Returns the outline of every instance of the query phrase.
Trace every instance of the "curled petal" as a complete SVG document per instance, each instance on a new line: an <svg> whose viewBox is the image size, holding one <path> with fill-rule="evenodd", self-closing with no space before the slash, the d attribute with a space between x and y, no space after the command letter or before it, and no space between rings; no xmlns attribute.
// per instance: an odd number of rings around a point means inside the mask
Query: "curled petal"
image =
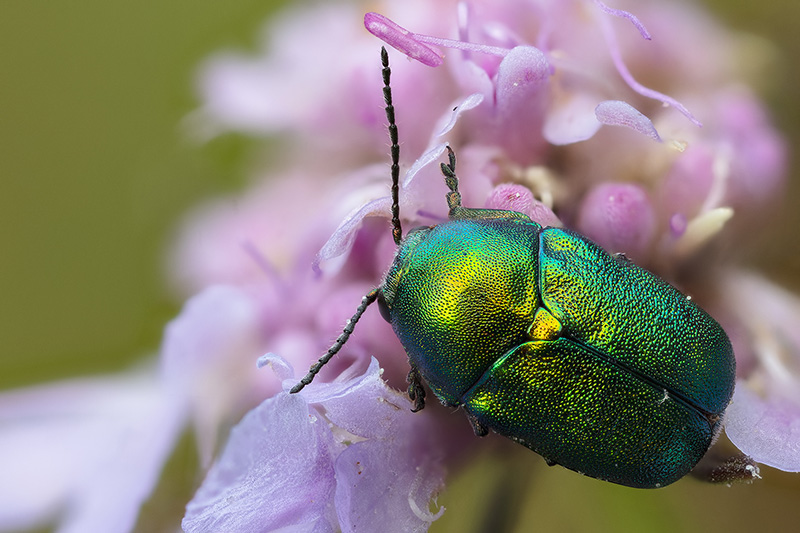
<svg viewBox="0 0 800 533"><path fill-rule="evenodd" d="M661 142L661 139L649 118L648 118L628 103L621 101L606 101L599 103L595 109L595 114L598 121L602 124L624 126L632 129L651 138L656 141Z"/></svg>
<svg viewBox="0 0 800 533"><path fill-rule="evenodd" d="M445 125L438 129L438 132L433 136L440 137L452 130L461 114L465 111L475 108L483 102L484 98L483 94L479 93L473 93L468 96L459 103L452 106L452 111L449 115L449 120Z"/></svg>
<svg viewBox="0 0 800 533"><path fill-rule="evenodd" d="M369 216L389 216L391 201L391 197L382 197L368 202L350 213L342 222L323 246L314 261L312 266L316 273L320 273L320 263L347 254L352 248L356 234L364 219Z"/></svg>
<svg viewBox="0 0 800 533"><path fill-rule="evenodd" d="M448 143L441 143L431 148L416 160L409 170L407 171L402 183L403 187L409 187L414 179L421 170L431 164L439 160L445 152Z"/></svg>
<svg viewBox="0 0 800 533"><path fill-rule="evenodd" d="M601 24L613 62L623 80L635 91L643 96L660 101L665 104L670 105L679 111L698 127L702 126L701 122L682 104L675 99L667 95L644 86L634 79L623 60L616 37L607 20L602 19Z"/></svg>
<svg viewBox="0 0 800 533"><path fill-rule="evenodd" d="M294 378L294 370L291 364L285 359L273 353L268 353L257 359L257 367L260 369L268 365L282 381Z"/></svg>
<svg viewBox="0 0 800 533"><path fill-rule="evenodd" d="M363 375L343 382L338 380L315 387L312 385L303 391L303 397L310 403L324 405L327 417L331 422L353 434L365 438L389 438L396 427L391 426L398 420L390 414L398 408L406 409L411 406L406 398L388 389L381 376L381 370L376 359L371 357L370 366ZM351 400L355 397L366 399L362 404L356 404Z"/></svg>

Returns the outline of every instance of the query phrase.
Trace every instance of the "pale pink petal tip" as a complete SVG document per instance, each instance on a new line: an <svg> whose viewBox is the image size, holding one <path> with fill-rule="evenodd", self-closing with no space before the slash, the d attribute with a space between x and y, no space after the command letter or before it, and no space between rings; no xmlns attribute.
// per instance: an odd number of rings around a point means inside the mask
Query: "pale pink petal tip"
<svg viewBox="0 0 800 533"><path fill-rule="evenodd" d="M459 103L453 106L452 112L448 114L446 124L439 129L435 136L436 138L444 135L453 129L461 114L466 111L474 108L481 104L484 100L484 96L480 93L473 93L468 96Z"/></svg>
<svg viewBox="0 0 800 533"><path fill-rule="evenodd" d="M800 405L787 398L775 397L763 399L753 392L743 383L738 382L732 402L726 413L726 433L732 442L742 451L759 463L790 472L800 472Z"/></svg>
<svg viewBox="0 0 800 533"><path fill-rule="evenodd" d="M369 32L404 54L428 66L435 67L441 65L443 61L441 56L433 50L416 40L413 33L398 25L384 16L374 12L370 12L364 15L364 23L365 27Z"/></svg>
<svg viewBox="0 0 800 533"><path fill-rule="evenodd" d="M273 353L267 353L259 358L257 361L257 368L261 369L268 365L271 368L278 378L282 380L292 379L294 376L294 370L292 365L285 359Z"/></svg>
<svg viewBox="0 0 800 533"><path fill-rule="evenodd" d="M434 146L427 151L414 162L407 172L404 178L402 184L404 188L408 187L421 170L429 165L438 161L444 153L448 144L446 143L441 143Z"/></svg>
<svg viewBox="0 0 800 533"><path fill-rule="evenodd" d="M602 124L624 126L630 128L651 138L656 141L661 142L661 139L650 119L626 102L610 100L599 103L595 110L596 117Z"/></svg>

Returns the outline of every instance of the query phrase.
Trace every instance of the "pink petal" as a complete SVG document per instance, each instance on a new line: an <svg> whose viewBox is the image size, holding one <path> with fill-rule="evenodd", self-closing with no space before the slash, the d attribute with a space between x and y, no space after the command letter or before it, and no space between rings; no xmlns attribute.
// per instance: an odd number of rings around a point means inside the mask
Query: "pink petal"
<svg viewBox="0 0 800 533"><path fill-rule="evenodd" d="M599 244L608 251L614 253L620 252L640 259L645 256L655 233L655 215L650 201L646 193L640 186L632 184L618 184L608 183L596 187L589 193L582 203L577 225L578 231Z"/></svg>
<svg viewBox="0 0 800 533"><path fill-rule="evenodd" d="M150 495L160 477L161 469L186 421L183 402L166 391L155 372L149 371L105 378L68 381L0 394L0 502L0 522L3 528L29 528L59 522L58 532L75 533L94 531L127 533L133 529L142 504Z"/></svg>
<svg viewBox="0 0 800 533"><path fill-rule="evenodd" d="M299 395L280 393L277 397L269 399L246 415L232 431L224 451L189 504L182 525L186 533L201 532L234 531L242 533L272 531L286 526L308 531L332 530L335 525L328 523L327 510L336 487L332 460L338 448L326 423Z"/></svg>
<svg viewBox="0 0 800 533"><path fill-rule="evenodd" d="M270 531L282 528L294 531L384 531L388 533L425 530L441 513L430 513L428 504L441 485L440 453L426 415L412 413L410 400L385 386L377 360L373 359L364 375L328 383L314 383L296 395L281 393L250 412L233 431L225 450L188 506L183 526L187 532L214 531Z"/></svg>
<svg viewBox="0 0 800 533"><path fill-rule="evenodd" d="M746 384L740 381L737 385L733 400L726 413L726 433L732 442L742 451L759 463L790 472L800 472L800 405L778 397L761 398L749 389Z"/></svg>
<svg viewBox="0 0 800 533"><path fill-rule="evenodd" d="M535 47L529 46L517 46L501 61L496 78L496 103L500 120L509 119L522 108L526 108L531 105L531 98L535 98L536 94L547 81L551 73L550 66L545 55Z"/></svg>
<svg viewBox="0 0 800 533"><path fill-rule="evenodd" d="M216 446L221 426L231 422L230 418L236 416L259 401L267 391L265 382L255 366L258 356L264 352L262 309L257 295L234 286L212 286L187 301L180 315L167 326L161 351L161 361L164 375L171 387L187 398L197 435L201 462L208 466Z"/></svg>
<svg viewBox="0 0 800 533"><path fill-rule="evenodd" d="M485 207L491 209L497 209L514 211L528 215L534 221L544 226L552 226L559 227L564 226L551 209L541 202L535 199L532 192L526 187L516 184L501 184L494 188L487 199Z"/></svg>
<svg viewBox="0 0 800 533"><path fill-rule="evenodd" d="M612 125L624 126L632 129L651 138L656 141L661 142L661 139L649 118L641 113L628 103L621 101L607 101L599 103L595 109L595 113L597 120L603 124Z"/></svg>
<svg viewBox="0 0 800 533"><path fill-rule="evenodd" d="M595 114L596 100L592 97L576 94L557 103L548 113L543 129L543 135L548 142L555 145L565 145L589 139L599 130L601 124Z"/></svg>

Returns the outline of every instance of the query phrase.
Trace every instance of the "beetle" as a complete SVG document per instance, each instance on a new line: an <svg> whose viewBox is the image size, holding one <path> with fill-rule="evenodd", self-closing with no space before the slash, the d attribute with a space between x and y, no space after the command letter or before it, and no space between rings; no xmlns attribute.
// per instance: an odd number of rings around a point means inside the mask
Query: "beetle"
<svg viewBox="0 0 800 533"><path fill-rule="evenodd" d="M385 106L391 145L392 231L398 252L381 285L366 294L341 335L291 392L299 392L344 345L364 311L375 301L407 352L410 365L408 393L416 412L425 406L425 383L444 405L463 408L477 436L492 430L540 454L547 461L595 478L633 487L654 488L668 485L686 475L704 455L721 429L722 417L734 390L735 361L731 343L721 326L678 289L620 255L611 255L587 238L569 230L539 225L520 212L462 207L454 152L448 147L448 162L440 165L447 187L448 221L415 229L403 238L399 210L399 149L387 51L381 48Z"/></svg>

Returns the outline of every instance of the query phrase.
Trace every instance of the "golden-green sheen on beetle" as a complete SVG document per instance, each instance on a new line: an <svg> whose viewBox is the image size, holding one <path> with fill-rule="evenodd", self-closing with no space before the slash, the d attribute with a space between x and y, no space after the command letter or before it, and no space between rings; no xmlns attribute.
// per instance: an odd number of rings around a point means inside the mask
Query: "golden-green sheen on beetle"
<svg viewBox="0 0 800 533"><path fill-rule="evenodd" d="M462 208L454 152L448 148L449 162L440 166L448 189L449 221L411 231L403 239L399 211L399 150L386 49L382 49L384 92L391 144L392 224L397 253L381 287L369 292L334 344L290 392L299 392L346 342L366 308L377 300L383 317L390 322L410 358L409 393L417 411L424 407L424 382L445 405L463 407L478 436L493 430L541 454L549 464L559 464L588 476L633 487L652 488L668 485L688 473L705 454L721 427L722 415L733 395L736 364L729 339L718 323L673 286L620 256L612 256L588 239L571 231L541 226L517 211Z"/></svg>
<svg viewBox="0 0 800 533"><path fill-rule="evenodd" d="M623 258L614 257L580 235L560 229L546 228L523 218L482 220L483 210L465 210L458 219L410 233L399 250L382 289L389 318L412 363L439 399L450 406L462 406L478 426L496 431L543 455L547 460L596 478L636 487L661 487L683 477L703 457L719 428L721 416L732 395L735 365L730 343L721 326L675 288Z"/></svg>

